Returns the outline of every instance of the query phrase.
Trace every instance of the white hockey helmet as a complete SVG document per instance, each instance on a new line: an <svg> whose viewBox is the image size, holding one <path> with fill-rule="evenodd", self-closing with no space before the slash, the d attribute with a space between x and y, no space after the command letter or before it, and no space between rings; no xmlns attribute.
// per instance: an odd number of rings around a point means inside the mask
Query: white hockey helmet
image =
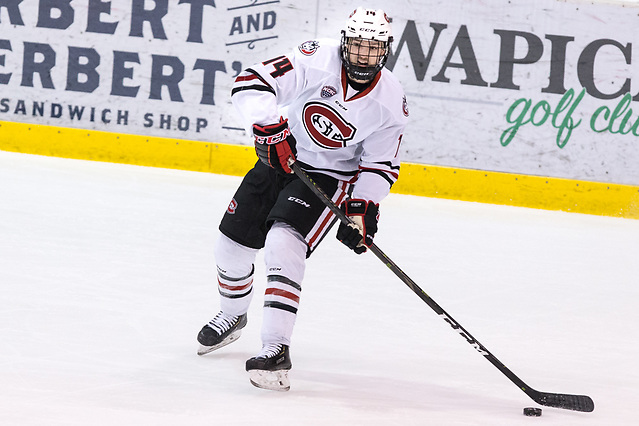
<svg viewBox="0 0 639 426"><path fill-rule="evenodd" d="M342 32L341 45L341 54L344 65L349 76L353 80L361 82L371 81L384 66L390 53L390 47L392 40L390 20L382 9L367 9L359 6L349 17ZM364 54L369 54L369 46L376 46L370 53L370 58L362 63L355 59L362 56L359 47L363 44L362 40L372 40L365 43L367 48Z"/></svg>

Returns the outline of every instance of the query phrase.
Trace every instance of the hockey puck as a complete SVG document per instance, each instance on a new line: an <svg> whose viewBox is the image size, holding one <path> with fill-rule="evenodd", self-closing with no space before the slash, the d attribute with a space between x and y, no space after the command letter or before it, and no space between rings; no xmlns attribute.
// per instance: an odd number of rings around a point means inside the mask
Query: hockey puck
<svg viewBox="0 0 639 426"><path fill-rule="evenodd" d="M542 410L541 408L527 407L523 409L523 414L526 416L534 417L538 417L542 415Z"/></svg>

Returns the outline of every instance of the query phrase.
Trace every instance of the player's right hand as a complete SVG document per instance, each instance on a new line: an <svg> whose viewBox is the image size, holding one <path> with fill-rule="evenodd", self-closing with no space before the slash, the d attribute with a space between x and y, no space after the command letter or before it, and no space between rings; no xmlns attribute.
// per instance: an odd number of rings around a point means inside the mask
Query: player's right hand
<svg viewBox="0 0 639 426"><path fill-rule="evenodd" d="M339 225L337 233L337 239L358 254L364 253L373 243L373 237L377 231L377 227L379 212L379 206L371 201L359 199L350 199L341 204L340 208L353 223L346 224L342 222Z"/></svg>
<svg viewBox="0 0 639 426"><path fill-rule="evenodd" d="M295 161L296 152L296 141L290 131L287 119L280 118L280 122L270 125L263 126L255 124L253 126L253 131L255 139L255 146L256 152L260 160L271 167L283 173L289 174L293 172L289 165L289 161Z"/></svg>

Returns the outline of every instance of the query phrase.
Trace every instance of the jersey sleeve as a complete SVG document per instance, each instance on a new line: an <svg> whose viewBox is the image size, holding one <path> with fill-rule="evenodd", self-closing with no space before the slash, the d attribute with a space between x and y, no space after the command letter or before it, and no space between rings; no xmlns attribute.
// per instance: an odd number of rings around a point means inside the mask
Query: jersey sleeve
<svg viewBox="0 0 639 426"><path fill-rule="evenodd" d="M391 108L400 109L401 115L395 111L391 111L388 123L370 136L363 142L363 152L360 159L359 168L359 174L353 190L353 197L368 200L378 203L389 194L391 188L398 178L400 169L400 148L407 119L407 111L405 97L403 97L402 105L394 105L398 102L391 103ZM401 100L404 92L400 92Z"/></svg>
<svg viewBox="0 0 639 426"><path fill-rule="evenodd" d="M233 86L231 93L232 102L242 119L246 129L250 130L253 124L266 125L278 122L280 117L279 108L290 103L300 91L304 81L305 68L296 57L295 52L280 56L251 66L238 75Z"/></svg>
<svg viewBox="0 0 639 426"><path fill-rule="evenodd" d="M398 178L400 168L399 147L403 129L395 128L379 130L375 135L375 141L367 141L364 145L364 151L360 160L358 178L355 184L353 192L353 197L372 201L378 203L388 195L392 186Z"/></svg>

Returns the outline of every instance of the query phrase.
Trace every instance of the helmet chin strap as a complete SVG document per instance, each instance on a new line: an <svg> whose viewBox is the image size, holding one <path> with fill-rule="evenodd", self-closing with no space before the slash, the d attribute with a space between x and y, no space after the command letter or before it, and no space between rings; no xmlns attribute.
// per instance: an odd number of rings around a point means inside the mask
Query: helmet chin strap
<svg viewBox="0 0 639 426"><path fill-rule="evenodd" d="M359 88L355 86L368 86L374 79L377 73L374 73L372 76L364 78L365 77L355 75L355 74L350 71L349 71L347 67L346 72L347 78L353 87L357 88Z"/></svg>

